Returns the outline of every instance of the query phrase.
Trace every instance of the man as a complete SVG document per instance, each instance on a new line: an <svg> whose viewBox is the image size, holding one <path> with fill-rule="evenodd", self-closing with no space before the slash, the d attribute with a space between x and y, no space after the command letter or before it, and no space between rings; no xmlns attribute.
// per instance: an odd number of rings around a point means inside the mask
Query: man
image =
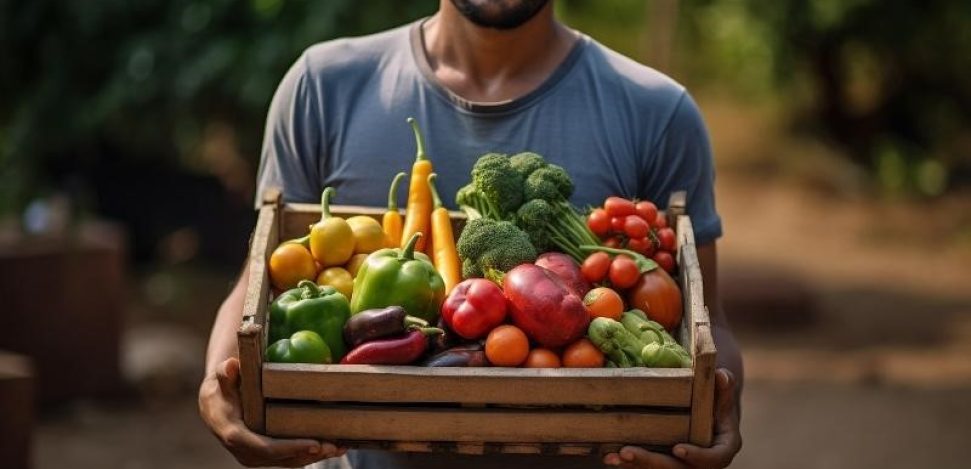
<svg viewBox="0 0 971 469"><path fill-rule="evenodd" d="M599 458L520 456L461 456L352 451L339 460L345 451L323 441L273 439L252 433L241 423L235 337L243 302L245 273L217 313L207 356L207 373L199 392L201 416L228 450L244 465L300 466L323 460L327 467L567 467L596 467L604 464L635 468L718 468L727 466L740 448L738 399L742 375L741 358L718 302L715 241L721 234L721 223L714 206L712 161L706 130L694 102L681 86L659 73L625 58L556 21L549 0L441 0L438 13L427 19L373 36L327 42L310 47L286 74L274 98L268 115L259 179L260 191L272 185L283 187L285 201L315 202L324 186L336 187L338 203L382 206L391 175L410 166L415 145L405 117L416 116L424 131L427 151L439 176L440 193L451 203L478 156L489 151L512 153L530 149L565 167L578 184L572 201L578 205L599 205L609 194L666 202L671 191L688 190L688 212L693 218L720 362L716 377L716 436L711 449L681 443L668 456L631 446Z"/></svg>

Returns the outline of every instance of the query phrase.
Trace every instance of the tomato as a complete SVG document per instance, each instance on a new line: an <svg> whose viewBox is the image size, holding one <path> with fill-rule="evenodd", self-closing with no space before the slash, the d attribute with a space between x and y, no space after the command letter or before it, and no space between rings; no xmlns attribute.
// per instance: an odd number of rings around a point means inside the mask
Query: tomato
<svg viewBox="0 0 971 469"><path fill-rule="evenodd" d="M560 358L553 352L548 349L542 348L537 348L530 351L525 361L521 366L528 368L557 368L561 366Z"/></svg>
<svg viewBox="0 0 971 469"><path fill-rule="evenodd" d="M626 217L620 216L622 217L614 217L610 218L610 232L617 234L623 234L626 220Z"/></svg>
<svg viewBox="0 0 971 469"><path fill-rule="evenodd" d="M673 273L675 268L675 261L673 256L670 252L664 251L657 251L652 258L662 269L669 273Z"/></svg>
<svg viewBox="0 0 971 469"><path fill-rule="evenodd" d="M529 353L529 345L528 338L522 330L513 325L501 325L490 332L486 340L485 347L486 356L490 363L496 366L506 366L513 367L518 366L525 361Z"/></svg>
<svg viewBox="0 0 971 469"><path fill-rule="evenodd" d="M668 227L667 219L665 211L659 211L656 216L652 225L656 228L661 228Z"/></svg>
<svg viewBox="0 0 971 469"><path fill-rule="evenodd" d="M635 214L635 206L633 202L627 199L622 198L620 197L612 196L607 198L604 204L604 208L609 216L614 217L623 217Z"/></svg>
<svg viewBox="0 0 971 469"><path fill-rule="evenodd" d="M648 256L652 255L654 251L654 247L651 239L647 237L641 238L635 238L629 239L627 244L627 248L643 255Z"/></svg>
<svg viewBox="0 0 971 469"><path fill-rule="evenodd" d="M674 231L670 228L659 228L656 233L658 240L660 249L672 253L675 251L675 235Z"/></svg>
<svg viewBox="0 0 971 469"><path fill-rule="evenodd" d="M606 276L610 266L610 258L608 254L604 252L594 252L587 257L581 266L581 273L585 280L591 283L600 283Z"/></svg>
<svg viewBox="0 0 971 469"><path fill-rule="evenodd" d="M592 318L599 317L605 317L619 321L624 310L624 303L622 298L615 290L604 287L599 287L590 290L584 297L583 302Z"/></svg>
<svg viewBox="0 0 971 469"><path fill-rule="evenodd" d="M658 211L656 205L649 201L640 201L635 204L635 210L636 214L646 221L650 222L654 222L656 219Z"/></svg>
<svg viewBox="0 0 971 469"><path fill-rule="evenodd" d="M615 287L625 289L634 285L637 281L640 273L638 268L633 259L625 255L617 255L611 263L609 270L609 276L611 284Z"/></svg>
<svg viewBox="0 0 971 469"><path fill-rule="evenodd" d="M626 217L625 216L623 231L629 238L643 238L649 233L650 227L647 221L636 215L631 215Z"/></svg>
<svg viewBox="0 0 971 469"><path fill-rule="evenodd" d="M298 243L285 243L278 246L270 256L268 269L271 282L276 289L283 291L296 287L297 283L302 280L313 280L317 274L317 266L308 249Z"/></svg>
<svg viewBox="0 0 971 469"><path fill-rule="evenodd" d="M594 344L587 339L583 338L568 346L564 351L562 357L562 364L565 367L578 368L599 368L604 366L604 355Z"/></svg>
<svg viewBox="0 0 971 469"><path fill-rule="evenodd" d="M622 243L622 239L618 236L614 236L607 239L603 242L603 245L608 247L615 248L620 248Z"/></svg>
<svg viewBox="0 0 971 469"><path fill-rule="evenodd" d="M588 217L587 224L591 231L598 236L602 237L606 235L610 229L610 219L605 210L598 208L592 211Z"/></svg>

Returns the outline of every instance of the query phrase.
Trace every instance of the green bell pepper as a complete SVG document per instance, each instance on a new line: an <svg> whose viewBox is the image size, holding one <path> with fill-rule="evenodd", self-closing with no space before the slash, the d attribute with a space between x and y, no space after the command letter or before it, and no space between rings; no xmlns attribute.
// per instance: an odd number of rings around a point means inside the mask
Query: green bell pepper
<svg viewBox="0 0 971 469"><path fill-rule="evenodd" d="M351 304L351 313L356 314L366 310L398 305L405 309L408 315L415 316L434 324L445 297L445 288L443 279L426 257L416 256L415 245L421 234L417 232L402 249L383 249L370 254L359 270L354 282L354 293Z"/></svg>
<svg viewBox="0 0 971 469"><path fill-rule="evenodd" d="M266 358L268 362L287 363L333 363L333 358L330 349L318 333L308 330L302 330L293 334L288 338L281 339L271 344L266 351Z"/></svg>
<svg viewBox="0 0 971 469"><path fill-rule="evenodd" d="M343 327L350 315L350 309L346 297L331 286L319 286L311 280L301 280L297 287L281 294L269 307L270 320L269 341L272 345L282 339L290 337L296 332L306 330L312 331L318 334L326 344L331 353L333 361L339 361L345 353L346 349L343 339Z"/></svg>

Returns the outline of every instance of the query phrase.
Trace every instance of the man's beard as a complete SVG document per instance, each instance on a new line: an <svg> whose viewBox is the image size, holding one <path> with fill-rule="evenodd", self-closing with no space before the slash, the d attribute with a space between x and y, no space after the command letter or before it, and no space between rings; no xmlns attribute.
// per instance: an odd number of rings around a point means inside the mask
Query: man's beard
<svg viewBox="0 0 971 469"><path fill-rule="evenodd" d="M549 0L451 0L453 4L463 16L478 26L502 30L514 29L525 23L533 17L547 4Z"/></svg>

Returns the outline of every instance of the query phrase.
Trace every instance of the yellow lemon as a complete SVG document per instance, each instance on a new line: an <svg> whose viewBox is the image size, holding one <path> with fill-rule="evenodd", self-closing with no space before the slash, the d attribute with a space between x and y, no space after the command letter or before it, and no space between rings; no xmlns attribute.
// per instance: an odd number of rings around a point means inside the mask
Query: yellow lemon
<svg viewBox="0 0 971 469"><path fill-rule="evenodd" d="M347 219L347 223L351 228L355 242L354 253L358 254L362 253L367 254L385 247L385 235L381 226L378 221L368 216L355 216Z"/></svg>

